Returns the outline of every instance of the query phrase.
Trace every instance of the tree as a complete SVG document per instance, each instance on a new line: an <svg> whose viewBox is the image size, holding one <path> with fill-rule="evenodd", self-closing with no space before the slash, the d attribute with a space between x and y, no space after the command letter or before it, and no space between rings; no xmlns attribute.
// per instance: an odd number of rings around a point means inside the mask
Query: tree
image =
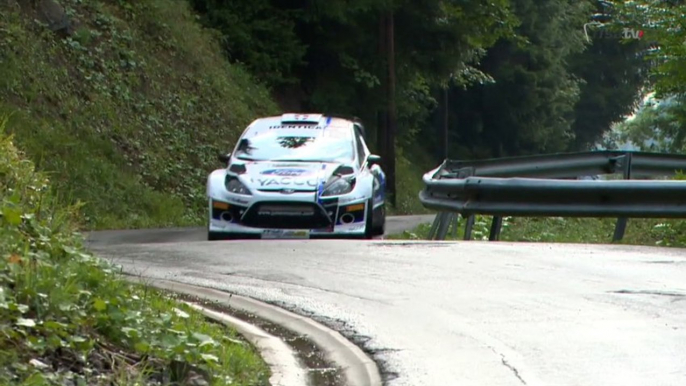
<svg viewBox="0 0 686 386"><path fill-rule="evenodd" d="M589 29L591 41L586 50L571 57L569 61L571 72L582 80L580 84L580 95L574 111L575 118L572 128L575 137L570 146L570 150L588 149L610 129L613 123L620 121L635 109L642 96L641 90L645 87L650 63L645 60L641 54L645 50L646 44L645 39L623 39L623 33L608 33L602 28ZM604 1L597 1L594 21L611 24L613 11Z"/></svg>
<svg viewBox="0 0 686 386"><path fill-rule="evenodd" d="M293 75L293 69L301 64L307 48L295 33L296 21L300 15L300 10L277 7L272 0L189 0L190 4L201 14L203 24L218 30L226 54L230 61L244 64L257 79L271 86L291 83L298 80Z"/></svg>
<svg viewBox="0 0 686 386"><path fill-rule="evenodd" d="M514 0L512 4L515 13L521 22L515 33L522 38L504 37L489 49L478 68L493 78L495 82L480 84L470 88L452 87L449 94L451 128L455 154L461 158L501 156L564 150L573 139L574 107L579 97L579 82L568 69L567 62L571 55L581 52L584 48L583 26L590 11L591 2L571 0Z"/></svg>
<svg viewBox="0 0 686 386"><path fill-rule="evenodd" d="M664 98L674 95L686 95L686 46L684 42L686 38L686 17L686 4L679 0L637 0L629 2L614 0L610 1L617 10L617 19L610 28L619 29L626 27L641 29L644 33L642 38L654 43L645 56L646 60L650 60L654 67L651 73L655 88L657 98Z"/></svg>
<svg viewBox="0 0 686 386"><path fill-rule="evenodd" d="M359 116L380 139L370 144L380 149L388 165L390 190L394 192L393 177L394 149L397 143L411 143L437 103L431 91L451 78L463 85L485 77L475 66L485 50L501 37L511 35L517 21L510 11L508 0L431 0L421 1L399 0L291 0L283 1L269 0L221 2L217 0L192 0L209 25L222 31L230 58L244 62L256 74L268 81L277 95L299 95L300 110L319 111ZM397 139L394 132L378 132L377 114L386 110L387 101L396 100L397 124ZM388 34L379 32L382 17L400 27L393 30L394 51L392 57L398 65L389 68L388 58L379 49Z"/></svg>
<svg viewBox="0 0 686 386"><path fill-rule="evenodd" d="M686 115L686 105L683 98L673 96L665 99L649 98L647 102L638 110L634 116L616 125L614 132L616 133L615 140L620 143L629 143L641 150L659 152L684 152L686 145L686 133L683 129L683 119Z"/></svg>
<svg viewBox="0 0 686 386"><path fill-rule="evenodd" d="M629 2L610 1L617 9L616 21L609 27L615 29L628 28L641 29L645 40L652 43L644 51L644 57L651 64L650 80L655 92L655 100L661 102L654 106L645 107L636 118L623 124L619 128L626 137L642 145L647 139L659 146L658 150L675 151L684 151L686 143L686 104L686 44L686 20L683 15L686 14L686 4L682 1L637 0Z"/></svg>

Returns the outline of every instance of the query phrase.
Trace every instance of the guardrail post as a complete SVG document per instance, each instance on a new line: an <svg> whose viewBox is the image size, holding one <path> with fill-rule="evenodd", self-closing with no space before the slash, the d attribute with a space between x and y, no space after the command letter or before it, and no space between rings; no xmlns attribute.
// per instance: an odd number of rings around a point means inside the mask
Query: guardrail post
<svg viewBox="0 0 686 386"><path fill-rule="evenodd" d="M464 240L471 240L472 233L473 227L475 220L475 216L473 215L469 215L466 220L465 225Z"/></svg>
<svg viewBox="0 0 686 386"><path fill-rule="evenodd" d="M459 218L461 215L461 213L457 213L454 218L453 224L454 238L456 239L458 238L459 224Z"/></svg>
<svg viewBox="0 0 686 386"><path fill-rule="evenodd" d="M440 223L442 216L441 216L443 212L438 212L440 213L437 213L435 218L429 231L428 238L430 240L434 240L435 238L436 232Z"/></svg>
<svg viewBox="0 0 686 386"><path fill-rule="evenodd" d="M438 227L436 236L436 240L445 240L448 233L452 218L454 214L450 212L443 212L441 221Z"/></svg>
<svg viewBox="0 0 686 386"><path fill-rule="evenodd" d="M489 236L489 241L497 241L499 238L502 226L502 222L503 220L501 216L493 216Z"/></svg>
<svg viewBox="0 0 686 386"><path fill-rule="evenodd" d="M628 220L626 217L621 217L617 219L617 220L613 237L613 242L619 241L623 239L625 232ZM626 181L631 179L631 168L632 154L628 153L623 156L623 177Z"/></svg>

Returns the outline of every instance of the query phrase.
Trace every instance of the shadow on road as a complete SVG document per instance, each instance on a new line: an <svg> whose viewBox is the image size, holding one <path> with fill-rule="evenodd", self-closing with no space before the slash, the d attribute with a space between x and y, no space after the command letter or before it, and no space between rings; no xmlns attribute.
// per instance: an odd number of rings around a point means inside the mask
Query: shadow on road
<svg viewBox="0 0 686 386"><path fill-rule="evenodd" d="M166 243L189 242L198 242L207 240L207 231L205 227L190 227L186 228L137 229L131 230L111 230L88 232L84 233L88 246L101 246L125 244L145 244ZM386 229L386 235L401 233L406 230L411 230L421 224L433 221L435 215L392 216L387 218ZM383 239L383 237L379 237L375 239Z"/></svg>

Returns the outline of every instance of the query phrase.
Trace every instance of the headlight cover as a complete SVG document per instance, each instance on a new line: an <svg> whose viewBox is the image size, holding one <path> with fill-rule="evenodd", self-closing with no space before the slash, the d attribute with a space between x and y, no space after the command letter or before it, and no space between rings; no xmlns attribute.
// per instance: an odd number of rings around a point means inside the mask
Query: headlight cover
<svg viewBox="0 0 686 386"><path fill-rule="evenodd" d="M225 186L228 191L235 194L248 195L253 195L248 188L235 177L231 176L227 176L225 182Z"/></svg>
<svg viewBox="0 0 686 386"><path fill-rule="evenodd" d="M336 179L327 183L325 187L321 196L324 197L342 195L351 192L354 186L354 182L349 181L345 179L336 177Z"/></svg>

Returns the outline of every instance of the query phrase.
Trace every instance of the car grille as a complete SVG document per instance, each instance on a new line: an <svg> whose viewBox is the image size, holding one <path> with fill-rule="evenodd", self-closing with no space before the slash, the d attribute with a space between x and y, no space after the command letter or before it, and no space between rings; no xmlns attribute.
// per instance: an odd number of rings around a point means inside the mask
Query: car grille
<svg viewBox="0 0 686 386"><path fill-rule="evenodd" d="M310 205L261 205L258 211L258 215L263 216L293 216L297 217L308 216L313 216L315 212L314 207Z"/></svg>
<svg viewBox="0 0 686 386"><path fill-rule="evenodd" d="M241 219L241 223L247 226L263 228L296 229L309 229L324 228L331 225L331 220L322 207L316 203L298 202L291 203L277 202L260 202L253 205L249 208Z"/></svg>

